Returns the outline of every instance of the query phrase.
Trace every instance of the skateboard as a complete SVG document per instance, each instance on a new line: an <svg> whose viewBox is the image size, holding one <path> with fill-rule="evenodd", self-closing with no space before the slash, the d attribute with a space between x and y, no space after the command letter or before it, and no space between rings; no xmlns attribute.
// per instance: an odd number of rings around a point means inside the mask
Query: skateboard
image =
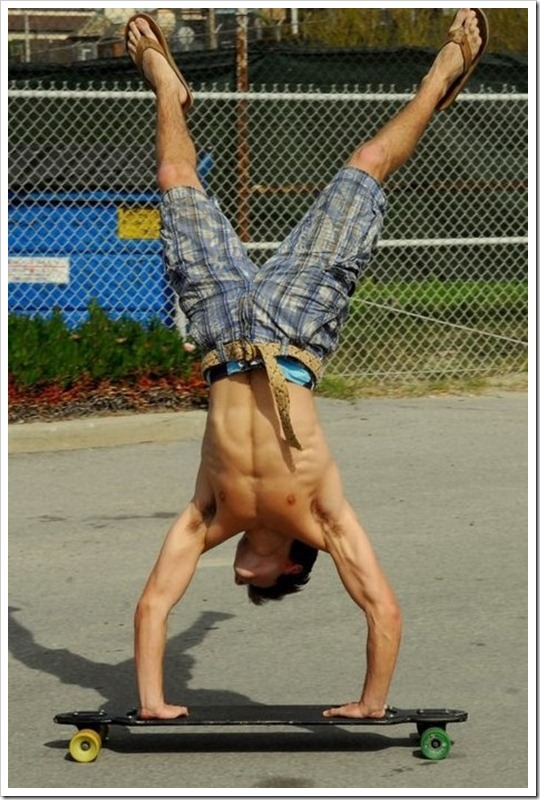
<svg viewBox="0 0 540 800"><path fill-rule="evenodd" d="M406 723L413 723L420 738L420 749L423 756L431 760L443 760L451 750L452 741L446 731L447 724L467 721L468 714L464 711L447 709L402 709L390 707L382 719L371 718L353 719L341 717L327 718L322 716L322 711L330 706L294 705L240 705L236 706L190 707L189 716L166 720L140 720L136 710L120 715L110 714L104 711L79 711L57 714L53 720L59 724L73 725L78 729L69 742L69 753L76 762L87 763L96 759L109 733L109 726L119 726L143 729L154 727L173 727L177 730L211 725L216 728L234 726L294 726L299 727L322 726L363 726L382 727Z"/></svg>

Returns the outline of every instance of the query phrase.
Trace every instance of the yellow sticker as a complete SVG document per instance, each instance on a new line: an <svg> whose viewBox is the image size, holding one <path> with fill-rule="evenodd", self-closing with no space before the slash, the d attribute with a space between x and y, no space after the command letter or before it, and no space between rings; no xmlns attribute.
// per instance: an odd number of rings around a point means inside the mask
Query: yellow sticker
<svg viewBox="0 0 540 800"><path fill-rule="evenodd" d="M159 209L153 208L140 208L129 207L125 208L118 208L117 218L118 236L121 239L157 239L160 235L160 226L161 222Z"/></svg>

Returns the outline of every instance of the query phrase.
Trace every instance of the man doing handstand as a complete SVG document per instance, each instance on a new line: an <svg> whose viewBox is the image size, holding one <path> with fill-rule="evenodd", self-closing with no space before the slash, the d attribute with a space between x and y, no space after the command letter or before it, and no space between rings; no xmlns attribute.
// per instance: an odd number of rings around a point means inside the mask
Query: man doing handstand
<svg viewBox="0 0 540 800"><path fill-rule="evenodd" d="M367 668L359 700L323 712L326 716L383 717L400 642L401 618L399 606L366 534L344 494L340 476L318 421L312 390L320 375L322 360L335 350L350 298L380 233L386 203L381 184L411 156L435 111L449 106L468 78L487 44L487 20L479 9L459 9L450 27L449 36L412 100L369 141L361 145L267 263L257 270L215 201L208 197L197 175L195 149L186 124L186 114L193 101L189 87L174 62L159 28L151 18L141 13L130 19L126 31L127 51L155 92L157 123L156 140L158 185L162 193L162 231L165 266L190 326L190 334L203 351L202 370L209 384L209 407L194 496L171 527L136 609L135 651L141 718L172 718L189 713L187 707L166 702L163 687L163 665L168 614L185 593L202 554L240 533L234 564L234 578L256 604L294 592L306 583L318 550L329 554L349 595L364 612L367 622Z"/></svg>

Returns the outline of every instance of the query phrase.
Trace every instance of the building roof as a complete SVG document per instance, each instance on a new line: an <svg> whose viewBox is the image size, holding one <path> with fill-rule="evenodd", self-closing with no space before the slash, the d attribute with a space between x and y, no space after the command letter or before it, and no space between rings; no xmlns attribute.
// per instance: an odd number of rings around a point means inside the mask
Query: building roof
<svg viewBox="0 0 540 800"><path fill-rule="evenodd" d="M67 35L77 32L85 22L88 19L92 18L95 14L94 10L89 10L87 14L68 14L68 13L52 15L37 11L36 12L29 10L28 15L28 25L30 30L33 34L38 33L42 34L49 33L63 33ZM24 13L10 13L8 15L8 33L17 33L25 31L26 20Z"/></svg>

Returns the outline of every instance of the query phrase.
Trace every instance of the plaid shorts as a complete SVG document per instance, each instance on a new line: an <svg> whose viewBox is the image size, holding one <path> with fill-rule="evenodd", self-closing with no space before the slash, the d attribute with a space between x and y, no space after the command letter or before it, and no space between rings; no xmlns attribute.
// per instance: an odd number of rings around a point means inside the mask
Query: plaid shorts
<svg viewBox="0 0 540 800"><path fill-rule="evenodd" d="M344 167L321 193L303 219L297 224L274 254L261 268L250 260L242 243L214 199L191 187L174 187L164 194L161 205L163 250L166 269L188 323L188 333L205 353L237 339L256 343L275 342L284 345L293 344L323 359L336 349L340 332L348 312L349 300L367 263L381 231L386 201L380 185L368 174L353 167Z"/></svg>

